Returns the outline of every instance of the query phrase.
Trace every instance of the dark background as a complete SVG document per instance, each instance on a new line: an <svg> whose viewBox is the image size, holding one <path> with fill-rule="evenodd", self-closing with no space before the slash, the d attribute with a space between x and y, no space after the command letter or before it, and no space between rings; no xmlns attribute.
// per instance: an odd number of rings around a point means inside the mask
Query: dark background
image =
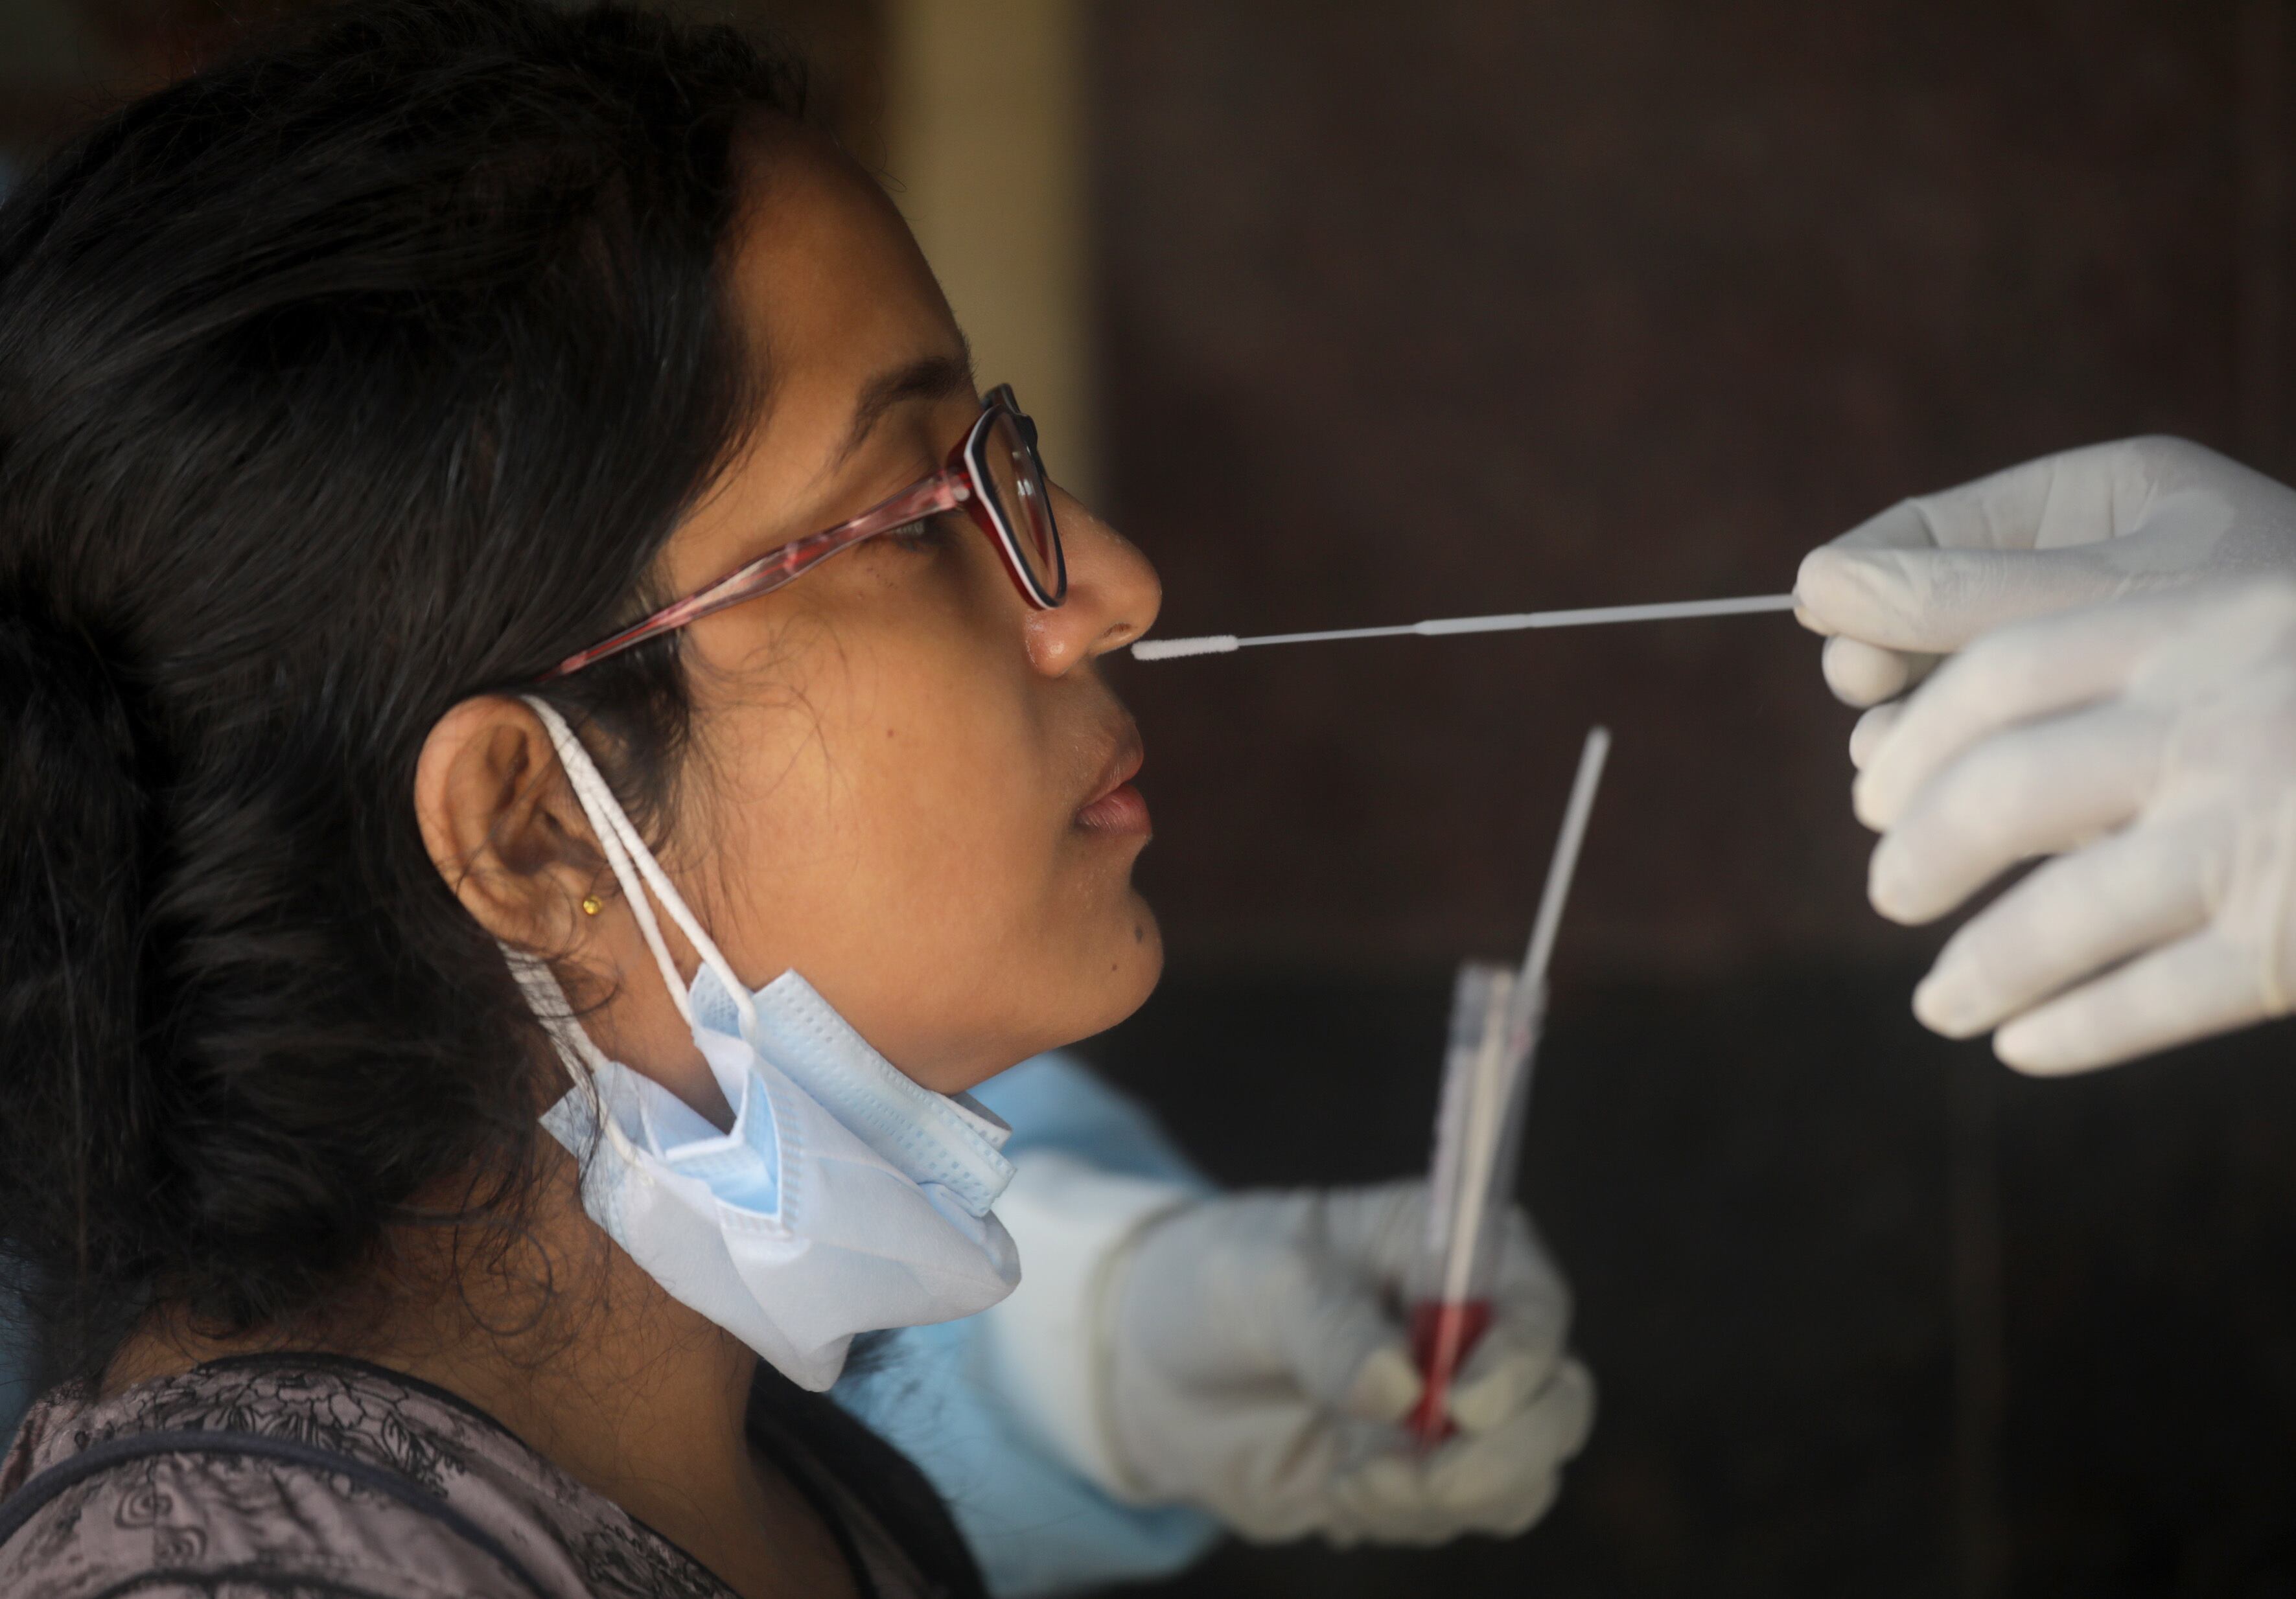
<svg viewBox="0 0 2296 1599"><path fill-rule="evenodd" d="M1579 1292L1578 1341L1603 1385L1603 1417L1554 1513L1528 1538L1422 1553L1231 1548L1162 1591L1177 1595L2296 1595L2296 1092L2278 1027L2089 1079L2033 1084L1915 1027L1906 1000L1939 934L1891 929L1866 910L1843 747L1851 717L1824 696L1812 639L1775 616L1610 631L1351 645L1120 668L1144 728L1160 836L1143 869L1172 948L1172 977L1141 1017L1094 1046L1227 1182L1367 1180L1423 1164L1451 964L1517 947L1582 729L1602 719L1620 740L1562 948L1524 1190ZM1162 567L1168 633L1343 626L1453 613L1781 591L1802 552L1899 496L2096 438L2170 430L2289 472L2295 23L2290 0L1086 0L1103 507ZM862 148L882 98L877 6L820 0L775 11L818 43L836 117ZM105 0L112 86L162 78L232 25L213 6ZM0 142L33 151L111 90L13 81L0 61Z"/></svg>

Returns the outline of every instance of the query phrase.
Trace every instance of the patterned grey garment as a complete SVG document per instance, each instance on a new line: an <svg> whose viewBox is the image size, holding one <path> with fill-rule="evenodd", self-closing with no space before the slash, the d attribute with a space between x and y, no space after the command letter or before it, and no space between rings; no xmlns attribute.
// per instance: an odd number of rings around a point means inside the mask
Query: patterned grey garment
<svg viewBox="0 0 2296 1599"><path fill-rule="evenodd" d="M499 1541L558 1599L736 1599L732 1591L684 1551L545 1461L485 1414L434 1387L360 1362L301 1355L226 1359L98 1401L83 1390L59 1389L32 1408L0 1464L0 1498L40 1472L107 1438L170 1430L226 1430L286 1439L369 1462L411 1479ZM175 1454L119 1464L62 1492L0 1550L0 1594L10 1599L531 1599L518 1577L438 1519L346 1477L263 1458ZM835 1483L816 1471L800 1480L845 1541L861 1590L882 1599L922 1599L928 1587L880 1527Z"/></svg>

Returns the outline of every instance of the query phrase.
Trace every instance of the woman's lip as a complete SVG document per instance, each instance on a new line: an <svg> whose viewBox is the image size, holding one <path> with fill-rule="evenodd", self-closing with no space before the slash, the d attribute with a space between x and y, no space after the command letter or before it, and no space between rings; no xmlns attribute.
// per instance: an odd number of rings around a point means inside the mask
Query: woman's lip
<svg viewBox="0 0 2296 1599"><path fill-rule="evenodd" d="M1130 783L1138 775L1144 763L1144 751L1136 730L1128 727L1122 733L1107 762L1103 765L1092 795L1079 808L1079 815L1112 796L1119 788Z"/></svg>
<svg viewBox="0 0 2296 1599"><path fill-rule="evenodd" d="M1075 818L1078 826L1095 832L1145 835L1151 832L1151 819L1147 803L1138 790L1128 779L1081 808Z"/></svg>

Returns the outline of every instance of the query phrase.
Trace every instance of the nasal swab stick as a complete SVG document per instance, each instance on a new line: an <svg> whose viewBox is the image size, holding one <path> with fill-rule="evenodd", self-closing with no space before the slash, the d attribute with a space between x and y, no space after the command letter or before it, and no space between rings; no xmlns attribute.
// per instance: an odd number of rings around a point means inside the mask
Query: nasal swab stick
<svg viewBox="0 0 2296 1599"><path fill-rule="evenodd" d="M1798 602L1792 594L1589 608L1432 619L1410 624L1241 637L1230 635L1143 641L1130 647L1136 660L1153 660L1233 652L1247 647L1416 636L1431 637L1469 634L1704 618L1792 611Z"/></svg>

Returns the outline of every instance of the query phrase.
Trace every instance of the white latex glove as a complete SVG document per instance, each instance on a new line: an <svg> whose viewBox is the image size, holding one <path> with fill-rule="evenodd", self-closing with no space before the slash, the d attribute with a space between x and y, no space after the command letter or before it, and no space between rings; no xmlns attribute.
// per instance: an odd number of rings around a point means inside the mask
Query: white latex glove
<svg viewBox="0 0 2296 1599"><path fill-rule="evenodd" d="M1962 1037L1999 1026L1995 1048L2006 1063L2037 1074L2085 1070L2288 1012L2296 983L2296 581L2276 578L2242 587L2122 601L2014 626L1985 636L1945 664L1874 742L1853 792L1859 818L1885 833L1871 862L1870 895L1882 914L1908 923L1937 918L2019 860L2060 853L1958 931L1915 994L1915 1013L1935 1030Z"/></svg>
<svg viewBox="0 0 2296 1599"><path fill-rule="evenodd" d="M1803 624L1831 637L1823 656L1825 678L1838 697L1855 706L1870 706L1899 694L1943 655L2001 625L2114 598L2296 570L2296 492L2202 447L2171 438L2146 437L2050 455L1952 489L1902 502L1805 557L1795 587Z"/></svg>
<svg viewBox="0 0 2296 1599"><path fill-rule="evenodd" d="M1106 1423L1116 1457L1139 1497L1197 1503L1249 1538L1275 1542L1318 1532L1333 1542L1435 1543L1469 1531L1512 1536L1529 1527L1554 1500L1561 1466L1581 1448L1593 1422L1594 1384L1587 1370L1564 1354L1570 1296L1519 1212L1510 1213L1491 1327L1464 1366L1447 1406L1460 1432L1422 1456L1399 1426L1423 1392L1397 1313L1403 1275L1423 1227L1426 1185L1410 1182L1351 1190L1245 1193L1201 1201L1160 1218L1138 1235L1111 1277L1104 1310Z"/></svg>

